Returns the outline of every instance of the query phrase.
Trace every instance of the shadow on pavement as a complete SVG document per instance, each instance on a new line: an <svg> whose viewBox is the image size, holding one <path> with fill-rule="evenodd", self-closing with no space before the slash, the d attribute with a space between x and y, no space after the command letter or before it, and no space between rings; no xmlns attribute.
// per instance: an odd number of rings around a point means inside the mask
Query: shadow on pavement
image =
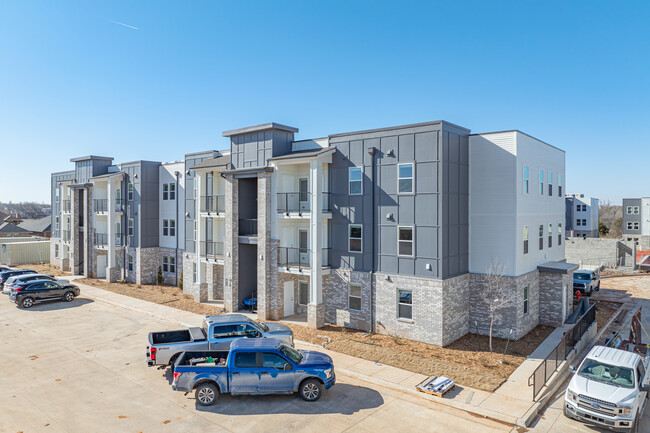
<svg viewBox="0 0 650 433"><path fill-rule="evenodd" d="M257 415L274 413L279 414L295 414L308 415L329 414L333 413L351 415L362 410L376 408L385 403L380 393L369 388L344 384L338 384L326 391L317 402L307 402L301 399L297 393L289 395L234 396L227 394L221 394L214 405L205 407L196 405L196 410L201 412L235 416ZM187 397L194 399L194 391Z"/></svg>
<svg viewBox="0 0 650 433"><path fill-rule="evenodd" d="M61 300L57 300L45 301L34 304L32 307L28 308L19 307L17 304L16 307L23 311L30 312L39 312L52 311L73 308L96 302L94 300L85 298L76 298L72 301L68 302Z"/></svg>

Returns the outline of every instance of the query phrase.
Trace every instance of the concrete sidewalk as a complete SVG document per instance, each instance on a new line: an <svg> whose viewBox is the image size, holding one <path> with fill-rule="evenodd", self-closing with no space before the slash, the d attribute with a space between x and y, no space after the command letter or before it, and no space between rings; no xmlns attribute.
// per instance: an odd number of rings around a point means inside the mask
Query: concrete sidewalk
<svg viewBox="0 0 650 433"><path fill-rule="evenodd" d="M417 391L415 386L424 380L427 376L332 351L306 342L296 341L296 347L304 349L316 349L332 357L337 373L388 388L411 394L434 403L448 406L484 417L496 420L515 426L535 404L532 398L532 391L527 382L529 377L540 362L556 345L564 332L564 328L557 328L533 354L530 359L526 360L497 391L493 393L457 385L455 389L448 393L442 398L425 394ZM201 326L203 318L201 315L115 293L88 285L77 283L81 289L82 296L86 296L92 299L153 316L157 318L177 322L183 326Z"/></svg>

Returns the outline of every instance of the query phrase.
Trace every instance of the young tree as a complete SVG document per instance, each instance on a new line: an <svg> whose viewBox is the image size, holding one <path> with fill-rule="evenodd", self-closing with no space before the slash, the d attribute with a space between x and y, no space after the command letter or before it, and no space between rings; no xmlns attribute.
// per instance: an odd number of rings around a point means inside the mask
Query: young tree
<svg viewBox="0 0 650 433"><path fill-rule="evenodd" d="M157 283L160 287L164 282L164 277L162 272L162 268L159 266L157 276Z"/></svg>
<svg viewBox="0 0 650 433"><path fill-rule="evenodd" d="M604 236L608 234L609 232L609 228L603 222L599 222L599 232L601 236Z"/></svg>
<svg viewBox="0 0 650 433"><path fill-rule="evenodd" d="M501 322L503 319L503 314L500 310L510 301L507 295L507 281L504 275L505 271L505 266L496 259L488 266L486 274L487 287L480 296L482 301L487 305L490 317L489 334L489 350L493 352L492 340L494 322Z"/></svg>

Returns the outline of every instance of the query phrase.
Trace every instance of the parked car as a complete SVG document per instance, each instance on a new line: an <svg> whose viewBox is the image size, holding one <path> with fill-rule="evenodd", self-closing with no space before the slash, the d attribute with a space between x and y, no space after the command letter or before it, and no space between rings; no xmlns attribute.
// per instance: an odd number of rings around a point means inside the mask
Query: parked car
<svg viewBox="0 0 650 433"><path fill-rule="evenodd" d="M649 389L648 380L649 358L636 353L603 346L594 346L577 369L569 368L574 374L565 393L564 415L584 422L611 429L630 431L637 431L647 400Z"/></svg>
<svg viewBox="0 0 650 433"><path fill-rule="evenodd" d="M309 402L318 400L325 390L335 385L336 378L332 359L328 355L313 351L305 351L297 350L275 339L240 339L233 342L229 351L183 352L176 361L173 377L172 390L190 392L195 389L196 403L205 407L214 404L221 394L229 393L235 395L287 394L298 392L301 398Z"/></svg>
<svg viewBox="0 0 650 433"><path fill-rule="evenodd" d="M12 270L14 269L4 266L0 266L0 272L3 272Z"/></svg>
<svg viewBox="0 0 650 433"><path fill-rule="evenodd" d="M44 279L58 282L62 284L68 284L70 281L63 279L57 279L53 277L55 276L44 274L24 274L20 275L17 275L10 277L5 281L2 292L5 294L9 294L13 286L22 283L39 279Z"/></svg>
<svg viewBox="0 0 650 433"><path fill-rule="evenodd" d="M225 314L205 317L201 328L197 327L181 330L158 332L149 333L149 346L147 346L147 360L148 366L158 365L163 366L172 365L178 355L185 351L229 350L231 343L239 338L272 338L293 347L293 334L290 328L283 324L270 322L262 323L251 319L241 314Z"/></svg>
<svg viewBox="0 0 650 433"><path fill-rule="evenodd" d="M596 271L578 270L573 273L573 283L574 291L579 291L585 295L590 296L595 291L599 291L600 287L600 274Z"/></svg>
<svg viewBox="0 0 650 433"><path fill-rule="evenodd" d="M12 269L14 270L3 271L5 272L0 272L0 288L4 289L4 284L7 279L13 276L19 275L30 274L36 274L36 271L29 269Z"/></svg>
<svg viewBox="0 0 650 433"><path fill-rule="evenodd" d="M35 303L50 300L63 300L69 302L79 295L80 291L77 286L70 284L61 284L54 281L42 279L27 282L12 289L9 295L9 300L25 308L30 308Z"/></svg>

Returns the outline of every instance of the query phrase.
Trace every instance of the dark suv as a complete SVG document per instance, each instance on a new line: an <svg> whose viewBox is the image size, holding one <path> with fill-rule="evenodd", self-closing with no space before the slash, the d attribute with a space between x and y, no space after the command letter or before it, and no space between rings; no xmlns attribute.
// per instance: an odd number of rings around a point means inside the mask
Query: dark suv
<svg viewBox="0 0 650 433"><path fill-rule="evenodd" d="M2 272L0 272L0 289L2 289L6 280L11 277L14 276L33 273L35 275L36 271L29 269L15 269L13 270L9 270Z"/></svg>
<svg viewBox="0 0 650 433"><path fill-rule="evenodd" d="M30 308L34 303L49 300L63 300L69 302L79 295L80 291L77 286L70 284L62 284L49 280L34 280L26 283L12 289L9 295L9 300L25 308Z"/></svg>

